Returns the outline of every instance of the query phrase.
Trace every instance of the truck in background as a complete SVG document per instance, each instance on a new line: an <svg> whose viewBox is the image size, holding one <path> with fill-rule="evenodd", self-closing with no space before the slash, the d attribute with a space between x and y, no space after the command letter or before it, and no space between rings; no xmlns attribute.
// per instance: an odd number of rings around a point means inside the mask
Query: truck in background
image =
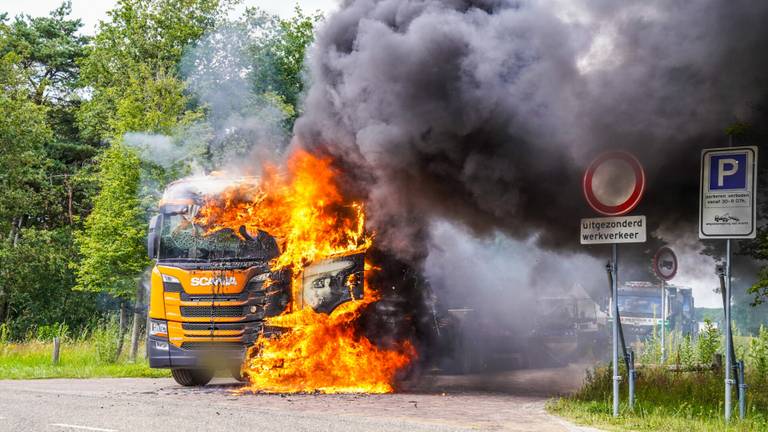
<svg viewBox="0 0 768 432"><path fill-rule="evenodd" d="M661 289L658 284L644 281L632 281L624 284L619 288L618 299L623 330L627 343L642 341L651 337L654 333L659 334L662 322L662 312ZM679 332L684 335L696 336L697 326L694 311L694 300L691 288L672 286L666 286L665 290L667 295L666 310L667 321L666 326L667 331Z"/></svg>

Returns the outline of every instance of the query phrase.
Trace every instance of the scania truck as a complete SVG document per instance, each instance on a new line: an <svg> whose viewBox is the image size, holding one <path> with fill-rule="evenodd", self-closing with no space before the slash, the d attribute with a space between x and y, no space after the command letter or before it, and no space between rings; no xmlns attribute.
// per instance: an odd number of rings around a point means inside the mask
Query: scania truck
<svg viewBox="0 0 768 432"><path fill-rule="evenodd" d="M211 233L195 222L206 195L231 185L233 180L213 175L184 179L170 184L162 196L157 214L150 219L147 242L148 254L155 262L150 281L148 338L147 345L150 368L171 368L173 378L183 386L207 385L216 370L229 369L237 379L242 379L240 371L247 349L261 335L268 337L280 331L265 325L265 319L283 313L291 307L291 276L287 270L271 271L270 262L280 254L277 240L264 231L250 232L245 226L235 230L226 228ZM362 254L322 261L304 270L302 302L318 311L328 312L353 296L362 298L363 262ZM358 286L350 287L348 281L360 281ZM246 177L235 182L255 181Z"/></svg>

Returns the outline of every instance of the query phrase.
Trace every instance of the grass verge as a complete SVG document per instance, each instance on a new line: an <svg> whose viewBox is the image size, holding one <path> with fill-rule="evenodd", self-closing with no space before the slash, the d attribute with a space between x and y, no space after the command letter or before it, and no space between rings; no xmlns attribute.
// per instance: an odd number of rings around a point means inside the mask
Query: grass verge
<svg viewBox="0 0 768 432"><path fill-rule="evenodd" d="M746 420L738 421L738 408L734 406L734 420L727 426L723 419L723 403L724 383L722 374L711 372L671 372L662 367L648 367L641 370L637 383L636 407L630 411L627 405L622 405L619 418L612 417L611 381L610 372L607 368L599 368L589 374L584 386L576 395L551 401L546 408L550 413L564 417L578 424L592 426L611 431L657 431L661 430L673 432L704 431L768 431L768 384L756 377L748 377L747 382L752 385L748 390ZM622 383L622 400L626 403L627 391L626 384ZM734 393L734 403L738 400Z"/></svg>
<svg viewBox="0 0 768 432"><path fill-rule="evenodd" d="M78 378L111 377L170 377L169 371L164 369L150 369L147 362L143 357L143 347L139 350L140 355L136 362L128 361L125 354L115 362L103 361L92 341L75 341L62 343L60 350L60 362L53 366L51 358L53 346L51 342L30 341L22 343L0 343L0 379Z"/></svg>

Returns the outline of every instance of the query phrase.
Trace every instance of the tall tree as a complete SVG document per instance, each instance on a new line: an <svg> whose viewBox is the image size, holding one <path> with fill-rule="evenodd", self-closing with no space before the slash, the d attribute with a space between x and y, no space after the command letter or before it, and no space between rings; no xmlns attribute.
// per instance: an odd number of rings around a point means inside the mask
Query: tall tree
<svg viewBox="0 0 768 432"><path fill-rule="evenodd" d="M46 122L46 110L30 100L22 84L27 78L19 66L19 56L9 53L0 58L0 103L0 228L3 235L0 239L0 253L5 259L0 261L0 322L5 321L8 309L8 300L13 288L7 275L15 269L7 265L19 240L21 228L35 221L40 214L40 209L44 200L36 191L45 186L44 170L45 166L44 144L51 138L51 131Z"/></svg>
<svg viewBox="0 0 768 432"><path fill-rule="evenodd" d="M139 171L140 161L135 152L119 143L115 143L99 156L98 161L99 170L98 177L99 193L94 202L94 209L85 221L85 230L76 235L76 243L83 257L77 269L77 288L87 291L107 292L117 297L129 298L133 295L141 273L148 264L148 260L145 255L144 236L145 215L139 200L140 175Z"/></svg>

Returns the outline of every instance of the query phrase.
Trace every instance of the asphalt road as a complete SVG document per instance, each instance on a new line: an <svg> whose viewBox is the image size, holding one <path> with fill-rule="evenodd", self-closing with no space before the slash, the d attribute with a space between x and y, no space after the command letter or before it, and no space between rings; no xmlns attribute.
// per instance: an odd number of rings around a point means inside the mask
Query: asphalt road
<svg viewBox="0 0 768 432"><path fill-rule="evenodd" d="M482 377L441 377L422 380L401 393L386 395L301 395L235 394L238 384L220 378L204 388L184 388L169 379L69 379L14 381L0 381L0 431L236 431L335 431L464 431L471 430L561 432L590 430L576 427L545 413L544 405L549 395L570 390L581 375L580 369L521 371Z"/></svg>

